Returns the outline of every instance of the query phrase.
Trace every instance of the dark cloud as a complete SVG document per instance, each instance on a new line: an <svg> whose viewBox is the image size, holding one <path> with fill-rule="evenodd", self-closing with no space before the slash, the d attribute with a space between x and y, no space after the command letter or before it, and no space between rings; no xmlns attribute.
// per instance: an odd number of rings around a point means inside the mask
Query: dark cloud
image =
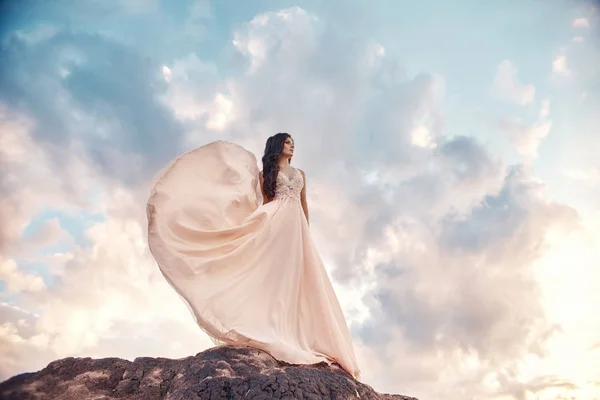
<svg viewBox="0 0 600 400"><path fill-rule="evenodd" d="M488 193L494 192L501 183L504 172L502 165L491 157L485 148L472 137L458 136L439 140L440 144L437 150L421 153L421 159L415 158L411 167L412 173L398 174L395 179L388 176L385 183L369 183L362 181L356 181L347 188L343 188L350 197L354 208L364 219L358 234L360 238L350 254L343 245L335 255L337 268L334 272L336 279L345 282L362 279L369 249L380 247L385 239L385 230L398 224L405 224L410 227L406 219L413 219L426 229L433 230L440 217L451 215L457 210L469 209L483 200ZM406 145L405 152L409 154L411 145ZM341 220L336 223L344 225L347 221Z"/></svg>
<svg viewBox="0 0 600 400"><path fill-rule="evenodd" d="M382 339L389 336L382 329L400 329L415 348L451 352L458 348L467 353L474 352L481 359L495 366L532 352L542 354L546 340L558 328L547 323L540 301L539 289L532 269L533 262L538 259L545 244L545 234L549 229L559 227L565 230L574 230L578 222L578 215L573 209L546 201L542 195L543 187L519 167L514 167L507 176L500 194L486 197L482 205L462 217L448 216L429 228L428 235L404 225L398 232L422 243L426 250L411 248L389 252L390 261L383 267L374 268L377 279L376 288L366 296L377 299L372 313L379 319L367 322L361 334L372 346L386 346ZM379 326L376 338L371 333L370 323ZM396 264L399 273L390 273Z"/></svg>
<svg viewBox="0 0 600 400"><path fill-rule="evenodd" d="M0 100L14 110L31 116L36 123L33 133L35 140L44 146L53 157L56 169L60 170L65 152L71 151L70 145L76 141L81 143L86 154L99 170L111 178L134 184L149 178L157 165L163 164L179 152L182 129L171 113L157 97L167 88L160 74L160 64L145 58L132 49L98 35L79 34L60 32L47 39L33 43L20 39L16 34L5 37L0 53L4 63L0 79Z"/></svg>
<svg viewBox="0 0 600 400"><path fill-rule="evenodd" d="M554 225L561 225L570 230L576 227L578 215L574 209L558 204L544 201L539 195L543 192L543 184L533 178L520 166L514 166L507 176L503 187L499 194L485 197L480 205L474 208L466 218L455 215L448 215L441 223L442 228L440 238L440 244L448 251L462 251L476 253L498 247L500 252L506 252L502 244L512 245L512 241L520 239L521 243L526 246L523 251L531 252L523 256L537 256L544 242L544 235L547 229ZM502 256L497 251L494 256Z"/></svg>
<svg viewBox="0 0 600 400"><path fill-rule="evenodd" d="M464 182L478 182L496 174L498 167L492 160L490 155L483 146L471 137L463 136L456 136L444 142L440 149L439 153L445 165L456 180Z"/></svg>

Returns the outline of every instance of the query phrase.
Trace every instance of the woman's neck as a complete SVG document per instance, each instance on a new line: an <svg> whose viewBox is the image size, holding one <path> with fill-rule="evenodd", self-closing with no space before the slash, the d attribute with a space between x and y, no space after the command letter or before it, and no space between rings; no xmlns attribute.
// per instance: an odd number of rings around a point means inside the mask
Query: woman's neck
<svg viewBox="0 0 600 400"><path fill-rule="evenodd" d="M284 169L289 167L290 165L290 158L288 157L283 158L283 157L278 160L278 165L279 169Z"/></svg>

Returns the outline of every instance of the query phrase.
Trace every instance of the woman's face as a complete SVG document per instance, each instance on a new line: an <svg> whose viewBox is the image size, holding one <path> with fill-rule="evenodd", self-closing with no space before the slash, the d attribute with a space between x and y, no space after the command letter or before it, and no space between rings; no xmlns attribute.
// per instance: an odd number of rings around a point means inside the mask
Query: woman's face
<svg viewBox="0 0 600 400"><path fill-rule="evenodd" d="M283 145L282 154L283 156L292 157L294 152L294 142L292 138L291 137L287 137Z"/></svg>

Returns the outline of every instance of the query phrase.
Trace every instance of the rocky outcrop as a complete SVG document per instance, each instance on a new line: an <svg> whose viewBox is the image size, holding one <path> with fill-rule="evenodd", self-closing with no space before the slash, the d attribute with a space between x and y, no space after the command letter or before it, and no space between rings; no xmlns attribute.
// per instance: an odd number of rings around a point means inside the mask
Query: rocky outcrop
<svg viewBox="0 0 600 400"><path fill-rule="evenodd" d="M131 361L115 358L94 359L88 358L67 358L55 361L39 372L22 374L0 383L0 399L54 399L58 400L161 399L175 400L192 399L303 399L307 400L326 399L359 399L416 400L410 397L398 395L379 394L370 387L355 380L337 365L328 366L324 363L312 365L292 365L278 361L263 351L246 347L223 346L210 349L194 356L178 359L141 357Z"/></svg>

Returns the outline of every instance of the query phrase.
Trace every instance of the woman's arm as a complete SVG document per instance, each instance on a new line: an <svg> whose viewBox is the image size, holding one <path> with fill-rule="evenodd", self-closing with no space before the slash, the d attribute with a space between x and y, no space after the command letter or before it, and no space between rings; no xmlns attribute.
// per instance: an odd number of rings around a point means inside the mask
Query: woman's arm
<svg viewBox="0 0 600 400"><path fill-rule="evenodd" d="M303 170L300 170L301 173L304 181L304 184L301 193L301 202L304 213L306 217L307 223L309 223L309 215L306 197L306 179L305 174Z"/></svg>

